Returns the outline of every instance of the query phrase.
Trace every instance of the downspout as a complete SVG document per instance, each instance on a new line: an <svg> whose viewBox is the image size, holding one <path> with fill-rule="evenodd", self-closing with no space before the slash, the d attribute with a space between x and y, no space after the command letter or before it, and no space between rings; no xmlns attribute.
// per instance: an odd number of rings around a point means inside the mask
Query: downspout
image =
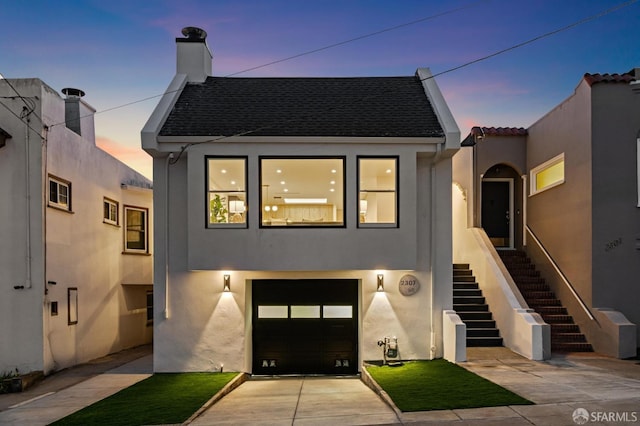
<svg viewBox="0 0 640 426"><path fill-rule="evenodd" d="M436 212L435 199L435 195L437 187L436 182L436 173L435 166L438 162L442 154L442 144L436 144L436 152L431 163L430 169L431 173L431 195L430 234L431 246L430 250L431 274L431 289L430 287L431 307L430 334L430 345L431 359L434 359L436 354L436 337L434 325L434 296L435 280L434 273L436 245L436 238L433 236L436 228L436 220L435 216Z"/></svg>
<svg viewBox="0 0 640 426"><path fill-rule="evenodd" d="M164 289L165 293L164 302L164 319L169 319L170 315L169 314L169 205L170 207L169 198L169 173L171 160L175 157L173 153L169 153L165 162L165 184L164 188L165 196L165 213L163 230L164 234L164 261L165 265L164 278Z"/></svg>
<svg viewBox="0 0 640 426"><path fill-rule="evenodd" d="M32 288L32 258L31 235L31 199L30 176L30 140L29 136L30 128L29 124L30 122L29 116L32 112L28 112L25 116L25 165L26 200L27 213L26 228L26 276L24 288L28 289ZM26 107L23 111L26 111Z"/></svg>

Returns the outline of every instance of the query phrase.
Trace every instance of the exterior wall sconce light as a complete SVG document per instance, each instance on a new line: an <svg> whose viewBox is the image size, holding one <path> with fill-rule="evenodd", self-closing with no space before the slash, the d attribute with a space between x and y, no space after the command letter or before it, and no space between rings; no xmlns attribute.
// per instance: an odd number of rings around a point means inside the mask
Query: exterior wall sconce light
<svg viewBox="0 0 640 426"><path fill-rule="evenodd" d="M384 292L384 275L380 273L381 274L377 274L377 291L380 292Z"/></svg>
<svg viewBox="0 0 640 426"><path fill-rule="evenodd" d="M226 292L230 292L230 276L229 274L225 274L223 278L223 291Z"/></svg>

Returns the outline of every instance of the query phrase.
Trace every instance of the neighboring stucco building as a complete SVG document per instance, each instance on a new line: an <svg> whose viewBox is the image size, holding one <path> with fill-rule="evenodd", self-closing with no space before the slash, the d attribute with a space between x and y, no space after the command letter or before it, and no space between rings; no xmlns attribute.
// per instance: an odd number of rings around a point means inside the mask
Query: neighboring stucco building
<svg viewBox="0 0 640 426"><path fill-rule="evenodd" d="M396 337L400 359L458 358L464 355L464 333L449 312L452 302L451 209L451 157L459 147L459 131L428 69L421 69L409 77L311 78L212 78L212 57L206 43L206 32L186 27L177 42L177 73L142 132L142 147L154 157L155 269L154 368L157 372L231 370L263 374L286 373L352 373L360 370L361 361L383 359L380 340ZM453 327L453 332L443 333L443 327Z"/></svg>
<svg viewBox="0 0 640 426"><path fill-rule="evenodd" d="M76 89L64 89L65 99L39 79L0 80L0 95L5 108L0 109L0 198L0 236L0 337L0 372L55 371L126 348L151 342L152 260L152 189L150 181L100 149L95 144L93 109L81 99L84 93Z"/></svg>
<svg viewBox="0 0 640 426"><path fill-rule="evenodd" d="M640 69L636 68L625 74L585 74L572 95L528 128L497 128L475 127L463 142L463 147L454 160L454 179L466 195L468 227L483 227L489 239L500 249L524 249L596 351L623 358L636 355L640 319L638 278L640 271L640 87ZM464 258L464 250L457 250L459 260Z"/></svg>

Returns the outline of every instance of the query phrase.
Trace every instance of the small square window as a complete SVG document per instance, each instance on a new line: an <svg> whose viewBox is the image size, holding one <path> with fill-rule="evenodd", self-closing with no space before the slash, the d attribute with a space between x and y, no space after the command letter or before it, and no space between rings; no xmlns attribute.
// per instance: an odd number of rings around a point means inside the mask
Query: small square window
<svg viewBox="0 0 640 426"><path fill-rule="evenodd" d="M49 205L66 210L71 211L71 183L55 177L49 176Z"/></svg>
<svg viewBox="0 0 640 426"><path fill-rule="evenodd" d="M74 325L78 323L78 288L68 288L68 325Z"/></svg>
<svg viewBox="0 0 640 426"><path fill-rule="evenodd" d="M104 197L103 206L103 222L114 225L118 225L118 218L119 206L117 202Z"/></svg>
<svg viewBox="0 0 640 426"><path fill-rule="evenodd" d="M58 314L58 302L56 301L52 301L51 303L50 301L51 316L57 316Z"/></svg>
<svg viewBox="0 0 640 426"><path fill-rule="evenodd" d="M146 314L147 324L149 324L153 322L153 292L151 291L147 291L146 294Z"/></svg>

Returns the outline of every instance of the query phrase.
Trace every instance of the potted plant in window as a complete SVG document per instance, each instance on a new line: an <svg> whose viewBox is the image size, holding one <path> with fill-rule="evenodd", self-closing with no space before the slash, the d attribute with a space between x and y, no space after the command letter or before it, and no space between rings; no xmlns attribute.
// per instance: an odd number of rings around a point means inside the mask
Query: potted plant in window
<svg viewBox="0 0 640 426"><path fill-rule="evenodd" d="M215 198L210 201L210 218L212 223L227 223L227 218L228 210L226 207L226 198L222 198L219 194L215 194Z"/></svg>

